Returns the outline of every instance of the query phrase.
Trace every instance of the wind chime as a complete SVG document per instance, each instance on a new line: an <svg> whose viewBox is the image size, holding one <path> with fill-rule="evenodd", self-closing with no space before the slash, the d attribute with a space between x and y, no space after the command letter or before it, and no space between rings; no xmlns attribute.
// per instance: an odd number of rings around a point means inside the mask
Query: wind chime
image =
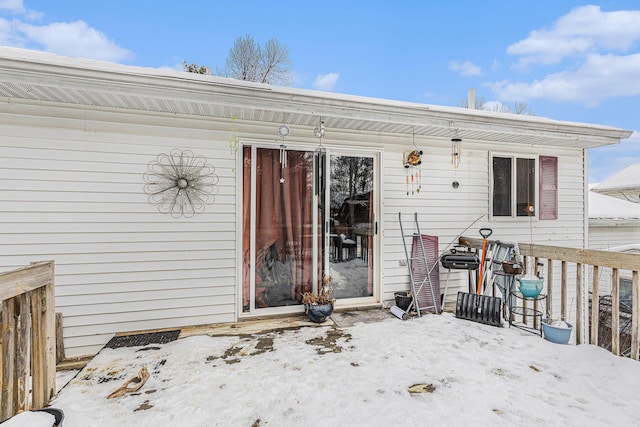
<svg viewBox="0 0 640 427"><path fill-rule="evenodd" d="M415 149L404 154L404 166L406 170L405 182L406 184L406 192L407 196L416 194L421 192L421 167L423 151L418 149L415 143L415 134L413 131L412 136L412 142Z"/></svg>
<svg viewBox="0 0 640 427"><path fill-rule="evenodd" d="M462 152L461 147L462 139L458 136L459 129L455 128L455 137L451 139L451 158L450 162L454 170L458 169L460 165ZM459 188L460 184L457 179L457 171L454 175L454 180L452 183L452 187L455 189Z"/></svg>
<svg viewBox="0 0 640 427"><path fill-rule="evenodd" d="M320 116L318 127L317 125L314 129L314 134L319 140L319 144L314 153L315 159L316 175L315 196L322 196L324 193L324 185L325 181L324 177L326 157L326 150L322 143L325 133L325 129L324 122Z"/></svg>
<svg viewBox="0 0 640 427"><path fill-rule="evenodd" d="M284 139L289 133L289 128L283 124L278 127L278 134L282 139L282 143L280 146L280 166L281 164L280 173L280 181L279 179L280 184L284 184L285 182L284 174L284 170L287 166L287 157L286 146L284 143Z"/></svg>
<svg viewBox="0 0 640 427"><path fill-rule="evenodd" d="M461 145L462 139L456 137L451 139L452 144L451 149L451 163L454 169L456 169L459 167L461 158Z"/></svg>

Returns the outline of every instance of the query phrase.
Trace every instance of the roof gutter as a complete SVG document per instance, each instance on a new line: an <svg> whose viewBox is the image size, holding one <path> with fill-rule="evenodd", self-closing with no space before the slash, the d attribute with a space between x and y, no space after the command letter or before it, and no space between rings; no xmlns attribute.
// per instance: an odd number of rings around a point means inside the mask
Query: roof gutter
<svg viewBox="0 0 640 427"><path fill-rule="evenodd" d="M204 75L176 71L127 66L96 61L73 59L37 52L17 50L24 53L24 58L17 54L15 49L0 48L0 80L18 88L34 85L78 91L106 92L123 96L135 95L189 102L199 102L230 107L259 109L287 114L304 114L310 116L339 119L345 118L376 123L392 123L419 128L414 130L419 135L421 128L437 128L461 131L481 131L499 134L531 136L559 140L586 148L614 144L631 136L633 132L606 126L557 121L539 117L422 104L274 86Z"/></svg>

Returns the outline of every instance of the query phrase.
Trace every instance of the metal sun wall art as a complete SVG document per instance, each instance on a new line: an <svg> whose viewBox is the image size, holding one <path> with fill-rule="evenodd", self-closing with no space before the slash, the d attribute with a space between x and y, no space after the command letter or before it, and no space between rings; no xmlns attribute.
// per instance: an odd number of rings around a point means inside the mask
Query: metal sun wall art
<svg viewBox="0 0 640 427"><path fill-rule="evenodd" d="M144 191L148 196L150 203L156 205L161 213L166 213L175 218L183 217L190 218L196 214L204 212L205 206L213 203L218 192L218 177L215 173L215 168L209 164L204 156L196 156L192 151L174 149L168 154L163 153L157 156L156 160L149 163L147 171L144 175L145 186Z"/></svg>

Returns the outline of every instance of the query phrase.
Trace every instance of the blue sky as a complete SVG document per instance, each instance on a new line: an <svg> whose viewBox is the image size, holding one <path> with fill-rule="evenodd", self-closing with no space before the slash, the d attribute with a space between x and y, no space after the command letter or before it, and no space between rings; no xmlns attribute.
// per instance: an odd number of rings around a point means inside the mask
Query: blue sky
<svg viewBox="0 0 640 427"><path fill-rule="evenodd" d="M584 2L568 0L513 1L509 0L415 1L266 1L248 0L241 2L195 0L183 2L148 0L74 1L56 0L0 0L0 44L140 66L182 68L183 61L222 69L229 49L237 37L248 34L261 44L273 37L288 46L295 87L447 106L460 106L470 88L476 87L478 96L491 103L526 102L533 114L554 119L601 124L640 131L640 3L636 0ZM598 182L632 164L640 162L640 132L618 145L590 150L590 182Z"/></svg>

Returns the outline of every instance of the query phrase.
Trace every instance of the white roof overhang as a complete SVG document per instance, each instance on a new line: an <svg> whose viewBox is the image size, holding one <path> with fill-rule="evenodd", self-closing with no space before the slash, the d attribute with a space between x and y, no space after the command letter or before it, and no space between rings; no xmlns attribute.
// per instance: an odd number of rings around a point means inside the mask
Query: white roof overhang
<svg viewBox="0 0 640 427"><path fill-rule="evenodd" d="M327 128L386 133L412 134L446 138L457 137L469 140L582 148L590 148L618 143L631 135L631 131L605 126L559 121L537 117L396 101L267 85L165 69L155 69L64 57L41 52L0 47L0 96L7 102L51 103L102 108L120 109L228 119L246 120L315 127L321 116Z"/></svg>

